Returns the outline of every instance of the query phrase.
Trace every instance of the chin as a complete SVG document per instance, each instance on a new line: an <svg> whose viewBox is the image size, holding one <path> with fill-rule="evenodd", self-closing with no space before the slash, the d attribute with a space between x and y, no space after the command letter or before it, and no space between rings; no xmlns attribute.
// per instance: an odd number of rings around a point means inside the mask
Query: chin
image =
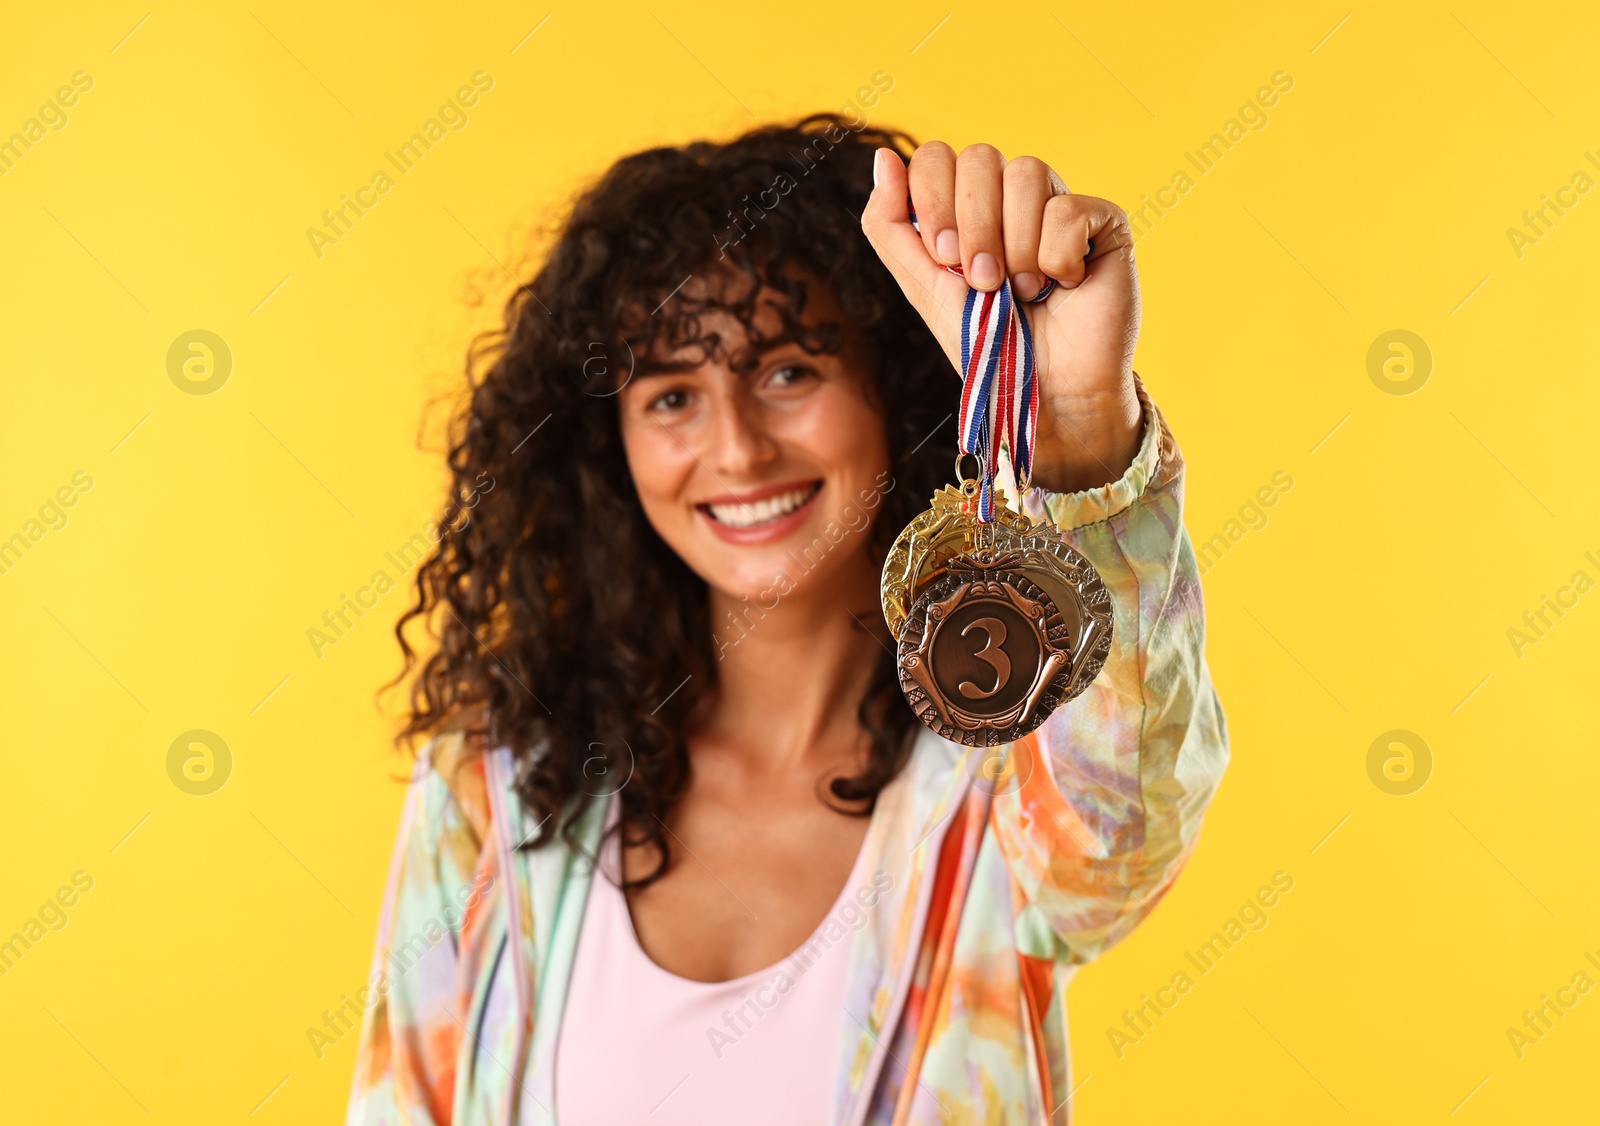
<svg viewBox="0 0 1600 1126"><path fill-rule="evenodd" d="M809 593L829 583L860 553L868 550L868 535L871 525L856 519L853 528L840 513L820 513L782 538L756 546L737 546L715 543L702 575L711 587L733 599L746 600L770 611L784 598L798 592Z"/></svg>
<svg viewBox="0 0 1600 1126"><path fill-rule="evenodd" d="M842 563L865 546L857 533L850 533L836 544L831 544L820 529L828 526L824 522L813 535L795 535L784 542L755 549L741 549L750 554L738 559L728 559L722 550L723 558L710 568L706 576L709 584L724 594L758 603L770 609L782 598L799 591L810 591L839 571Z"/></svg>

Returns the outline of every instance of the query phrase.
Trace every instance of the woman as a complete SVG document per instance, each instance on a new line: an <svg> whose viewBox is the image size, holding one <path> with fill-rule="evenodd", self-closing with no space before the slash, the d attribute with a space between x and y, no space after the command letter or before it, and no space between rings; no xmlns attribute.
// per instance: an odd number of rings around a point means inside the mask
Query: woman
<svg viewBox="0 0 1600 1126"><path fill-rule="evenodd" d="M440 644L418 671L406 737L425 737L405 807L378 938L349 1119L353 1123L906 1123L1066 1121L1069 1075L1063 989L1074 969L1121 939L1151 910L1184 864L1227 756L1224 722L1207 674L1195 560L1181 523L1182 457L1131 368L1139 300L1126 215L1111 202L1072 194L1045 164L978 145L961 152L821 116L731 141L644 152L619 161L578 203L539 274L509 301L504 332L483 349L451 458L453 498L409 616L435 622ZM1021 299L1056 288L1030 310L1042 392L1033 488L1017 503L1055 525L1098 569L1114 601L1114 649L1089 690L997 755L949 743L919 723L899 690L877 588L888 543L952 476L961 308L968 285L991 291L1008 278Z"/></svg>

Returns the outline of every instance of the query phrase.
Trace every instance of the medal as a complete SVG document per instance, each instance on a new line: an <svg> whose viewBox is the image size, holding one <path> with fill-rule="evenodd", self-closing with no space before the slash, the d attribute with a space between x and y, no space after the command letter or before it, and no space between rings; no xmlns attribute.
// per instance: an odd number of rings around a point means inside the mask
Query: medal
<svg viewBox="0 0 1600 1126"><path fill-rule="evenodd" d="M1104 664L1113 634L1110 596L1092 565L1062 539L1057 528L1005 508L1001 491L994 521L983 522L977 516L980 482L968 478L959 489L947 486L934 495L930 509L914 519L897 538L886 560L880 591L885 619L897 642L898 677L908 701L921 720L948 740L978 746L1009 742L1038 727L1056 707L1084 692Z"/></svg>
<svg viewBox="0 0 1600 1126"><path fill-rule="evenodd" d="M1008 280L993 294L969 288L962 322L963 379L958 487L945 486L895 540L886 559L880 586L884 617L897 643L898 676L908 702L922 721L945 739L977 747L1007 743L1033 731L1059 706L1083 692L1102 668L1112 641L1112 602L1097 571L1051 524L1010 510L995 483L999 449L1006 447L1021 495L1031 474L1038 396L1030 328L1014 303ZM977 459L978 477L964 478L960 467L967 454ZM1049 295L1048 282L1035 301Z"/></svg>

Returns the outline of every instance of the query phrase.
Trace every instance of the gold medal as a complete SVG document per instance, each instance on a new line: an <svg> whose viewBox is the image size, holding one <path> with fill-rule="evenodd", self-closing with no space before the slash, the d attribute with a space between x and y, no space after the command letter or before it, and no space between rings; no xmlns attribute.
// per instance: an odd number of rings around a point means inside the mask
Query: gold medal
<svg viewBox="0 0 1600 1126"><path fill-rule="evenodd" d="M1005 508L1003 492L995 492L992 521L981 523L977 516L980 482L968 478L960 489L945 487L934 496L930 507L902 530L887 556L880 587L885 620L896 640L899 678L909 703L924 723L946 739L975 747L1010 742L1037 728L1059 706L1084 691L1103 665L1110 649L1113 628L1110 597L1093 565L1064 541L1056 527Z"/></svg>

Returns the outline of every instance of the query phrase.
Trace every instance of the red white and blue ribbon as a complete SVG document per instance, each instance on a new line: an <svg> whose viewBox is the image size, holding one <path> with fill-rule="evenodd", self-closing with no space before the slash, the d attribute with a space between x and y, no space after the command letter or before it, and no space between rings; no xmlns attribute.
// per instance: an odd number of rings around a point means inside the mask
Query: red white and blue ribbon
<svg viewBox="0 0 1600 1126"><path fill-rule="evenodd" d="M961 453L975 456L981 466L976 515L980 523L992 522L994 515L994 488L999 452L1003 444L1008 453L1019 490L1026 489L1031 478L1039 402L1039 394L1033 339L1026 315L1020 310L1008 277L996 291L988 292L969 287L961 317L961 373L963 381L958 442ZM1039 293L1028 300L1031 304L1045 300L1055 286L1049 278ZM961 276L960 266L944 266L946 270ZM910 223L918 230L914 211Z"/></svg>

